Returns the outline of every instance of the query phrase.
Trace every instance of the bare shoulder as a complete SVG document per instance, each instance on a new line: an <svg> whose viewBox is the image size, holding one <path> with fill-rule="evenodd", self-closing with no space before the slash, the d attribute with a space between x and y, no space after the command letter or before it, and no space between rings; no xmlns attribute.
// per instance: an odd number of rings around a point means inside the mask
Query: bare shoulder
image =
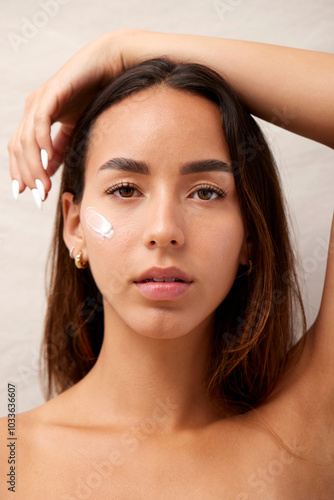
<svg viewBox="0 0 334 500"><path fill-rule="evenodd" d="M28 411L17 414L13 414L0 418L0 437L1 441L0 454L0 469L2 473L7 468L9 463L17 464L17 455L16 451L20 450L20 457L28 451L29 447L29 442L32 442L35 432L41 430L42 418L43 411L40 411L43 406ZM9 460L11 456L13 460Z"/></svg>
<svg viewBox="0 0 334 500"><path fill-rule="evenodd" d="M329 247L326 274L321 305L317 318L306 334L304 347L298 360L291 364L278 382L276 387L265 403L260 406L255 414L259 419L259 426L268 430L267 436L271 435L269 429L273 430L281 440L305 459L295 461L293 469L296 477L300 476L306 485L310 484L317 496L311 498L334 498L334 421L333 417L334 413L334 221L333 219ZM325 496L330 491L332 496Z"/></svg>
<svg viewBox="0 0 334 500"><path fill-rule="evenodd" d="M59 397L28 411L15 415L15 437L8 435L8 417L0 418L0 435L1 439L0 462L0 499L11 499L12 492L8 490L8 484L4 480L9 472L14 472L15 496L17 500L24 500L35 498L45 498L45 494L49 484L54 484L53 477L62 474L65 480L67 473L66 461L63 454L64 443L68 434L62 430L62 421L60 417L64 409L63 398ZM53 493L48 492L48 498L56 498L56 491L53 485ZM15 460L10 471L9 459Z"/></svg>
<svg viewBox="0 0 334 500"><path fill-rule="evenodd" d="M18 462L19 441L18 430L18 415L9 414L9 415L1 418L0 421L0 498L3 499L12 498L14 493L16 497L20 498L17 494Z"/></svg>
<svg viewBox="0 0 334 500"><path fill-rule="evenodd" d="M256 409L243 416L243 425L229 433L230 438L234 437L239 448L239 457L234 461L240 465L239 473L240 495L235 498L248 500L262 498L267 498L293 500L297 498L331 500L334 496L334 461L333 370L331 377L331 388L327 384L328 374L321 375L321 371L312 362L312 337L317 333L314 326L307 332L307 341L299 361L285 373L268 399ZM216 443L220 442L217 435ZM226 426L222 422L222 429Z"/></svg>
<svg viewBox="0 0 334 500"><path fill-rule="evenodd" d="M275 432L279 439L304 459L297 459L293 462L291 484L294 480L293 476L301 478L305 485L309 484L315 494L312 498L334 498L334 388L334 218L331 231L324 287L320 309L316 320L305 335L305 343L299 359L292 363L279 380L273 392L251 417L263 431L262 435L268 437L273 443L271 431ZM285 483L289 484L288 474Z"/></svg>

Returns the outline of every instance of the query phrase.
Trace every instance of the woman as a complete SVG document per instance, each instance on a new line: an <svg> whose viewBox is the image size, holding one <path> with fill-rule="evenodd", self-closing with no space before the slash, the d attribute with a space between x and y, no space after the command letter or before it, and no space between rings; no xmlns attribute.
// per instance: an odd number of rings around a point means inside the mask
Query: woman
<svg viewBox="0 0 334 500"><path fill-rule="evenodd" d="M207 68L159 59L128 69L151 56L167 55L175 61L203 62L225 74L250 111L270 121L272 109L289 109L288 129L333 147L331 120L333 116L331 56L265 45L190 36L123 31L104 36L82 51L49 82L30 97L21 126L10 144L12 175L15 195L29 185L38 204L50 188L49 176L61 162L68 134L72 133L65 160L54 243L53 267L45 338L49 380L49 397L60 392L59 396L18 418L21 462L18 470L25 498L175 498L331 498L334 492L332 419L333 405L332 336L334 281L333 251L329 252L328 266L322 303L316 322L293 347L296 335L293 304L301 305L279 183L271 156L260 130L223 79ZM104 89L72 129L88 100L124 69L128 70ZM52 146L49 135L49 125L59 119L64 125ZM283 92L277 85L289 64L293 66ZM309 108L305 108L306 96L322 85ZM41 148L44 167L47 153L51 160L45 171L38 157ZM43 482L32 474L43 466ZM60 485L55 479L55 470L63 477Z"/></svg>

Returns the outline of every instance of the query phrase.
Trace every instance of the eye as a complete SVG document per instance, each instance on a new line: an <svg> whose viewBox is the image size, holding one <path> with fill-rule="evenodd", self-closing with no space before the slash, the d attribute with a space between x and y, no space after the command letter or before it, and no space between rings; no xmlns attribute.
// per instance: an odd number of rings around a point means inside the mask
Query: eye
<svg viewBox="0 0 334 500"><path fill-rule="evenodd" d="M210 201L219 198L223 198L228 194L223 190L215 186L205 185L201 186L199 186L196 191L195 191L191 194L196 194L199 196L194 196L195 199L198 199L204 201Z"/></svg>
<svg viewBox="0 0 334 500"><path fill-rule="evenodd" d="M112 186L107 190L106 189L106 194L114 194L118 197L123 198L129 198L133 197L134 192L138 191L137 187L133 184L126 182L127 183L123 182L122 183ZM117 192L120 194L116 194Z"/></svg>

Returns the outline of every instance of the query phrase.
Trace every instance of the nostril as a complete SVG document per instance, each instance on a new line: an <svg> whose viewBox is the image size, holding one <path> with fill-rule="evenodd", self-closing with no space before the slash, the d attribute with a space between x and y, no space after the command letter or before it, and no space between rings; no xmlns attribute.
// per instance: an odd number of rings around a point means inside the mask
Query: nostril
<svg viewBox="0 0 334 500"><path fill-rule="evenodd" d="M160 245L158 240L150 240L149 243L150 246L156 246L154 245L161 246L166 246L160 242ZM179 244L177 240L173 239L172 241L171 239L169 244L173 244L171 245L176 246Z"/></svg>

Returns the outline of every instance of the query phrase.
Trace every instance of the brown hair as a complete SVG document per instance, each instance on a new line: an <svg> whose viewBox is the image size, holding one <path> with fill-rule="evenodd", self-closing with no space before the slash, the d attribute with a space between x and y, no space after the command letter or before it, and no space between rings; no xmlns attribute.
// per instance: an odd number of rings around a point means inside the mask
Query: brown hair
<svg viewBox="0 0 334 500"><path fill-rule="evenodd" d="M46 395L48 399L70 387L86 375L97 359L103 339L104 327L102 298L89 269L78 270L70 259L63 238L62 193L67 192L74 194L76 204L81 200L85 182L85 160L90 141L100 139L94 136L93 125L100 114L114 104L144 89L155 86L167 87L206 98L218 105L221 113L222 127L229 149L242 214L252 253L253 271L248 276L246 267L241 265L229 294L216 310L207 370L204 381L207 392L212 401L218 400L225 412L232 414L243 413L263 402L273 390L278 379L294 355L301 353L305 337L305 316L295 268L295 260L290 241L286 212L277 168L262 132L253 118L241 103L227 82L215 71L203 65L192 63L177 64L165 57L145 61L124 72L104 88L81 116L72 135L65 158L49 264L51 268L43 348L47 374ZM295 332L300 324L295 321L299 309L303 336L296 344Z"/></svg>

